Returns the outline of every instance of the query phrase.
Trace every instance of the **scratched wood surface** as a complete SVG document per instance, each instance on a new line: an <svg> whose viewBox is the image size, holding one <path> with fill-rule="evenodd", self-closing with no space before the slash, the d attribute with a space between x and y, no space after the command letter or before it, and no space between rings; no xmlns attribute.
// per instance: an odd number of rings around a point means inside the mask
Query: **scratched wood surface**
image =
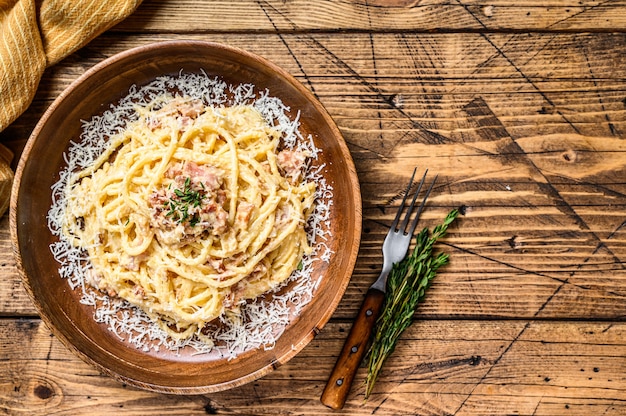
<svg viewBox="0 0 626 416"><path fill-rule="evenodd" d="M166 39L200 39L232 44L263 56L289 71L318 97L336 121L348 144L357 168L363 196L363 237L355 271L341 304L324 330L293 360L262 379L239 388L215 394L185 397L152 393L121 385L79 360L56 340L38 317L19 280L12 255L6 214L0 221L0 413L13 414L227 414L327 414L318 399L366 290L376 277L381 263L381 244L392 215L392 206L415 164L439 173L439 181L421 224L433 227L452 207L462 207L463 214L438 248L451 254L451 263L439 274L418 311L416 322L404 335L369 401L363 404L363 367L342 414L497 415L551 415L626 414L626 230L626 1L490 1L272 1L146 0L134 15L45 73L36 97L28 111L0 134L0 141L18 154L43 111L77 76L102 59L128 48Z"/></svg>

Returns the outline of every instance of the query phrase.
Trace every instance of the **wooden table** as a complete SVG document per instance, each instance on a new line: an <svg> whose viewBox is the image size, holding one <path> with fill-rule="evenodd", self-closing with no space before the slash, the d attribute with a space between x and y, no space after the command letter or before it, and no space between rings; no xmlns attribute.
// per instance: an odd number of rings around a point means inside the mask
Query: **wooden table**
<svg viewBox="0 0 626 416"><path fill-rule="evenodd" d="M294 359L258 381L221 393L191 396L157 394L125 386L100 373L70 353L40 320L20 282L12 255L7 214L0 224L0 413L19 415L80 414L323 414L331 412L318 399L366 290L381 266L381 244L393 211L388 206L401 189L414 165L430 168L440 179L421 224L436 225L452 207L462 206L464 213L438 247L451 255L451 263L439 273L418 313L384 370L370 400L363 404L365 368L361 368L342 414L411 415L626 415L626 2L589 0L406 1L402 0L282 1L146 0L133 15L45 73L35 100L26 113L0 134L0 141L18 154L47 105L80 74L104 58L132 47L169 39L200 39L230 44L264 56L293 74L321 100L340 127L356 164L363 195L363 237L356 268L341 304L324 330Z"/></svg>

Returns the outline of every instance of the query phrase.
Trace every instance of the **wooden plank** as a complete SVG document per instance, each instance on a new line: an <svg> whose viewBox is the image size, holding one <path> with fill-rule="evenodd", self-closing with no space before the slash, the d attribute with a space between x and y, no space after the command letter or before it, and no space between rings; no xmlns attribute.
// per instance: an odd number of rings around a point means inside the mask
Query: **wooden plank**
<svg viewBox="0 0 626 416"><path fill-rule="evenodd" d="M626 112L623 101L626 91L626 34L462 34L303 34L263 36L234 34L211 37L263 55L290 71L319 97L336 120L351 149L363 189L364 229L361 250L353 279L334 318L347 320L354 316L368 285L376 278L381 262L380 244L394 210L388 207L397 197L414 165L426 166L440 174L440 181L422 223L433 227L453 207L465 205L465 213L440 247L451 253L452 261L435 281L426 302L420 309L421 316L598 319L617 319L625 314L624 291L626 250L623 219L626 212L625 151ZM156 40L153 36L123 36L107 34L46 73L35 102L27 114L0 134L0 139L19 151L25 133L30 131L50 101L77 76L104 56ZM0 274L0 314L34 315L34 311L20 284L11 255L6 218L0 225L0 242L5 248ZM205 35L193 35L193 39L206 39Z"/></svg>
<svg viewBox="0 0 626 416"><path fill-rule="evenodd" d="M421 224L433 226L453 207L462 206L464 214L437 248L451 253L452 262L439 274L419 308L416 322L405 334L385 368L370 400L363 404L365 368L361 368L343 414L492 415L496 414L549 415L626 415L626 285L626 144L626 0L489 0L338 0L305 1L145 0L133 15L45 73L31 109L0 134L0 141L18 153L46 108L71 82L102 59L129 48L167 39L199 39L231 44L262 55L289 71L319 98L336 121L350 147L362 185L364 221L361 249L350 285L332 320L310 344L288 363L258 381L228 391L207 395L185 396L155 394L122 385L79 360L54 337L37 316L16 272L6 215L0 219L0 414L192 414L328 414L318 399L367 287L376 278L381 264L381 243L409 171L417 164L441 175Z"/></svg>
<svg viewBox="0 0 626 416"><path fill-rule="evenodd" d="M12 316L19 315L36 316L36 312L25 290L21 280L18 275L10 237L8 215L6 214L0 218L0 316Z"/></svg>
<svg viewBox="0 0 626 416"><path fill-rule="evenodd" d="M347 135L358 135L355 151L386 155L399 138L414 129L416 138L427 129L440 134L455 134L467 141L476 139L462 135L467 126L462 123L478 95L513 137L536 135L539 124L543 134L573 131L588 135L623 128L624 112L623 101L626 34L374 34L306 34L258 36L254 35L119 35L108 33L98 38L75 54L45 72L31 109L0 135L0 141L9 142L25 140L45 109L73 80L104 58L133 47L167 39L194 39L220 42L243 48L267 58L291 73L320 98ZM496 130L480 126L485 134L496 134Z"/></svg>
<svg viewBox="0 0 626 416"><path fill-rule="evenodd" d="M511 0L495 0L487 3L475 0L452 2L445 0L420 1L414 0L335 1L329 0L312 2L304 0L288 1L273 0L260 2L249 0L235 1L209 1L197 0L182 2L173 2L165 0L145 1L134 14L113 29L120 32L169 32L186 33L237 32L247 31L267 33L279 32L324 31L351 30L373 32L405 31L412 30L423 32L440 31L607 31L622 30L626 25L626 17L623 12L624 1L605 2L597 0L574 1L568 0L515 2Z"/></svg>
<svg viewBox="0 0 626 416"><path fill-rule="evenodd" d="M585 415L592 407L612 416L626 412L626 342L626 324L621 322L459 321L426 321L417 321L403 336L393 356L389 359L370 400L363 404L365 367L360 369L343 414L375 414L386 415L409 414L433 415L446 414L484 414ZM32 415L63 413L96 415L124 409L126 414L180 414L235 413L275 414L289 409L290 414L321 414L326 411L319 401L319 396L348 329L345 324L332 324L325 328L311 344L287 364L259 380L235 389L209 395L183 396L156 394L125 386L103 375L73 356L47 329L39 320L1 319L0 327L0 409L11 415L27 406Z"/></svg>
<svg viewBox="0 0 626 416"><path fill-rule="evenodd" d="M368 145L363 151L386 154L388 149L379 148L381 130L391 146L408 131L433 130L437 133L461 135L467 126L458 124L466 117L457 113L471 111L469 107L478 94L514 137L536 134L540 125L542 134L567 131L598 135L599 131L623 126L624 112L623 98L625 57L622 52L626 42L624 34L401 34L368 34L222 35L135 35L121 36L109 33L98 38L69 58L45 72L32 108L27 115L2 132L1 141L24 140L44 110L73 80L104 58L133 47L170 39L193 39L220 42L243 48L267 58L291 73L320 98L345 132L365 136L354 144ZM379 143L377 148L369 142Z"/></svg>

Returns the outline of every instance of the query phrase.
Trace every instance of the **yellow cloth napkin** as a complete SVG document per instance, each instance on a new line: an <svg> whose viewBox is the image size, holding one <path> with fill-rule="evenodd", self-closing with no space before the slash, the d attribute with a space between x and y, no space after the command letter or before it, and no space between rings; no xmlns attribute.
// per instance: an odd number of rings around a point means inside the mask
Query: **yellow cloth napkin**
<svg viewBox="0 0 626 416"><path fill-rule="evenodd" d="M80 48L97 36L131 14L142 0L0 0L0 131L4 129L20 115L31 103L44 70Z"/></svg>

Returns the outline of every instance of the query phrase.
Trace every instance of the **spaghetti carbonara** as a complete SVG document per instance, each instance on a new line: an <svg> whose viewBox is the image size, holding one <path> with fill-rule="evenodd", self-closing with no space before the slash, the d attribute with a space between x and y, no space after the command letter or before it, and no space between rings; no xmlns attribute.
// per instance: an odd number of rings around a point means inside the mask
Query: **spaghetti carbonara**
<svg viewBox="0 0 626 416"><path fill-rule="evenodd" d="M305 225L314 203L315 183L304 179L303 174L307 156L304 152L283 147L278 133L253 106L245 105L226 107L206 106L196 99L164 96L138 111L139 119L111 138L109 147L92 165L75 174L68 182L63 232L73 246L87 250L91 266L86 275L86 282L112 296L122 298L139 307L176 340L200 335L205 325L224 314L236 313L242 303L280 285L297 269L304 254L310 252Z"/></svg>

